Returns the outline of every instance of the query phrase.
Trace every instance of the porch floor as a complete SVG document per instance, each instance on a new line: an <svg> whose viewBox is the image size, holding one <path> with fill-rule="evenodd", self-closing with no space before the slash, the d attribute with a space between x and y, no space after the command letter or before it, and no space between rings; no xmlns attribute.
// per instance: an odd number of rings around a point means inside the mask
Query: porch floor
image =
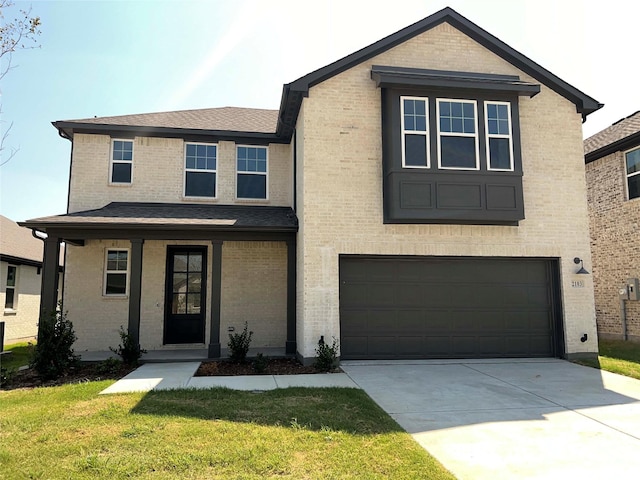
<svg viewBox="0 0 640 480"><path fill-rule="evenodd" d="M200 362L214 359L208 358L208 351L205 347L201 349L185 349L163 350L151 350L142 356L141 363L147 363L174 362ZM80 355L82 361L93 362L103 361L111 357L117 357L112 351L87 351L85 352L75 352ZM268 357L286 357L285 348L271 347L268 348L255 348L249 350L248 357L255 357L259 352ZM228 358L228 349L223 348L221 352L221 358Z"/></svg>

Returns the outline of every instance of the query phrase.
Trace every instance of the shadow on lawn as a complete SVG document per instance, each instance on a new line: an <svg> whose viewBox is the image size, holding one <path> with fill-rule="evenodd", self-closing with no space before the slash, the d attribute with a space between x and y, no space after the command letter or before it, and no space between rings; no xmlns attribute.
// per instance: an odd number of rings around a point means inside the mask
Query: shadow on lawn
<svg viewBox="0 0 640 480"><path fill-rule="evenodd" d="M151 391L132 409L131 413L143 415L158 415L187 417L215 421L222 420L272 426L299 428L317 431L327 429L359 434L375 434L395 432L403 432L402 428L379 407L362 390L347 388L326 388L322 389L300 388L287 388L256 393L224 389Z"/></svg>

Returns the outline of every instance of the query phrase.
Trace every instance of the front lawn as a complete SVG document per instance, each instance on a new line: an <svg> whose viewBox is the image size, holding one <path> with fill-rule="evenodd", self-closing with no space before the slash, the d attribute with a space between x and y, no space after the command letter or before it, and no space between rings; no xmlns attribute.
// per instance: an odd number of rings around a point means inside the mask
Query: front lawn
<svg viewBox="0 0 640 480"><path fill-rule="evenodd" d="M638 379L640 379L640 344L632 342L617 340L599 340L599 347L600 353L597 361L581 361L580 363L597 368Z"/></svg>
<svg viewBox="0 0 640 480"><path fill-rule="evenodd" d="M430 456L362 391L355 389L283 389L260 393L234 391L225 389L165 391L135 394L98 396L98 392L107 387L110 380L52 387L0 392L0 478L22 478L73 479L106 478L254 479L271 478L307 479L388 479L450 479L455 478Z"/></svg>
<svg viewBox="0 0 640 480"><path fill-rule="evenodd" d="M5 346L4 350L12 353L0 355L0 366L9 369L16 369L21 366L28 365L30 360L32 346L36 342L24 342L20 343L16 343L11 345Z"/></svg>

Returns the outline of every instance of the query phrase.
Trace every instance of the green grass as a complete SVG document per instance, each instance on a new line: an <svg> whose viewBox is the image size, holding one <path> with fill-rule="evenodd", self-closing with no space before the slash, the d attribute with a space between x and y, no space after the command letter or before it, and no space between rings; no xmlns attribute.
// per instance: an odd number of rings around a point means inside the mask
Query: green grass
<svg viewBox="0 0 640 480"><path fill-rule="evenodd" d="M599 340L599 347L600 353L597 361L581 361L580 363L597 368L638 379L640 379L640 344L631 342L626 342L618 340Z"/></svg>
<svg viewBox="0 0 640 480"><path fill-rule="evenodd" d="M223 389L163 391L144 394L97 395L112 382L104 381L0 393L0 479L44 478L49 479L139 478L144 479L261 479L265 478L308 479L448 479L454 478L407 434L362 391L355 389L282 389L261 393L241 392Z"/></svg>
<svg viewBox="0 0 640 480"><path fill-rule="evenodd" d="M31 353L31 348L29 342L23 342L21 343L16 343L11 345L5 346L5 351L9 351L12 353L0 355L0 367L11 369L16 369L21 366L29 364Z"/></svg>

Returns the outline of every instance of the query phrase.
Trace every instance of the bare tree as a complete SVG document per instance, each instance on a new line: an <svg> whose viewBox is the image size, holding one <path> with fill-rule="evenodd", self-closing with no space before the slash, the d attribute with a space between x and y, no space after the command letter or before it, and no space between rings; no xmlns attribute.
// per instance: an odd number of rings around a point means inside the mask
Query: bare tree
<svg viewBox="0 0 640 480"><path fill-rule="evenodd" d="M17 50L37 48L38 44L37 37L41 34L40 29L41 21L39 16L32 16L30 7L26 10L20 9L14 13L16 16L9 21L5 18L7 14L15 5L14 0L0 0L0 83L12 68L12 55ZM8 127L2 131L0 138L0 166L4 165L12 159L18 151L17 147L9 148L7 153L5 143L13 124L11 122ZM0 118L2 115L2 106L0 103ZM0 120L0 124L6 123L4 120Z"/></svg>

